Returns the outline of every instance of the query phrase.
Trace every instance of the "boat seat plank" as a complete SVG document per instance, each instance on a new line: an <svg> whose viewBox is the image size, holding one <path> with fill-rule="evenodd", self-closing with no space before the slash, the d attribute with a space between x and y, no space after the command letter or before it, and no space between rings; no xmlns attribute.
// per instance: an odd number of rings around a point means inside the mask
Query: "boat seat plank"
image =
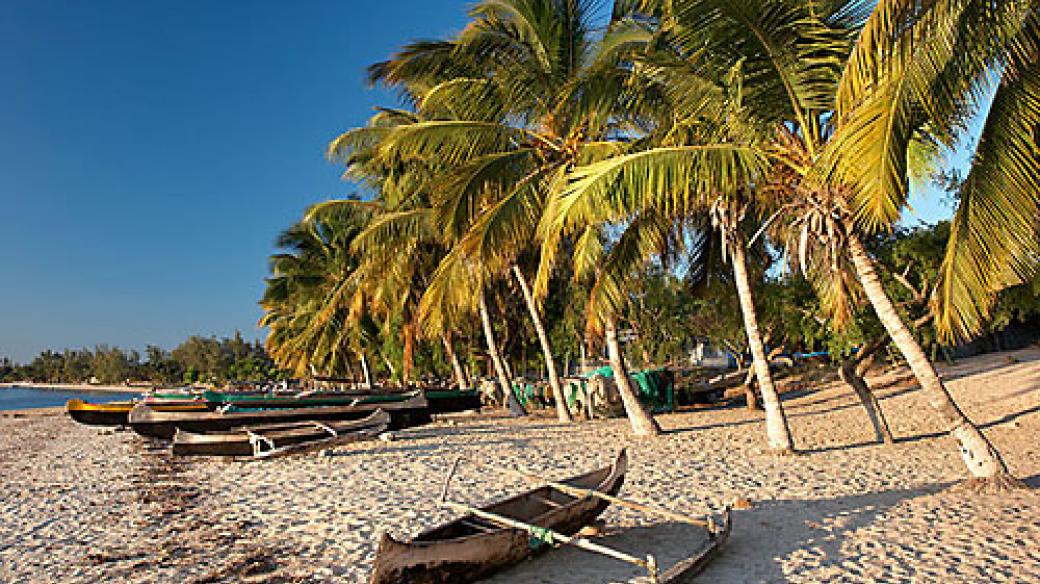
<svg viewBox="0 0 1040 584"><path fill-rule="evenodd" d="M551 507L558 508L563 506L563 504L559 503L548 498L537 495L533 495L532 498L535 500L545 504Z"/></svg>

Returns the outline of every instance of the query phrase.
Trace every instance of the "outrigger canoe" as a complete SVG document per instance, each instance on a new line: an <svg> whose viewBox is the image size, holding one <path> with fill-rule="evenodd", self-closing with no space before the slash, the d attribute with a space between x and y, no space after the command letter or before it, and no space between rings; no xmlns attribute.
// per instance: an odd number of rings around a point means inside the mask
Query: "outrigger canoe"
<svg viewBox="0 0 1040 584"><path fill-rule="evenodd" d="M162 411L144 404L138 404L129 413L129 425L134 431L145 436L168 439L173 437L178 429L196 433L228 430L239 427L266 424L279 424L312 421L337 421L354 420L366 417L378 409L384 409L391 417L390 429L396 429L428 423L431 419L427 400L420 394L413 394L406 399L392 402L369 403L357 398L348 405L304 407L300 408L244 408L233 406L219 408L213 411L185 412Z"/></svg>
<svg viewBox="0 0 1040 584"><path fill-rule="evenodd" d="M129 413L138 402L134 401L119 401L107 403L92 403L77 399L71 399L66 404L66 411L74 421L85 425L104 426L127 426L129 422ZM180 402L169 401L155 402L150 406L163 411L184 412L198 412L208 410L205 402L186 400Z"/></svg>
<svg viewBox="0 0 1040 584"><path fill-rule="evenodd" d="M399 541L388 534L382 534L369 584L461 584L475 581L552 547L550 542L534 537L528 530L506 526L472 512L456 520L423 532L409 541ZM514 518L521 522L559 533L572 535L593 522L609 505L608 501L590 496L577 497L550 486L544 486L481 508L487 515ZM612 465L562 481L568 486L616 495L622 486L628 463L627 455L623 450Z"/></svg>
<svg viewBox="0 0 1040 584"><path fill-rule="evenodd" d="M266 458L284 455L351 442L374 438L388 429L392 418L386 411L379 409L366 417L358 420L321 422L309 421L244 427L226 431L195 433L177 429L171 452L176 455L247 456Z"/></svg>

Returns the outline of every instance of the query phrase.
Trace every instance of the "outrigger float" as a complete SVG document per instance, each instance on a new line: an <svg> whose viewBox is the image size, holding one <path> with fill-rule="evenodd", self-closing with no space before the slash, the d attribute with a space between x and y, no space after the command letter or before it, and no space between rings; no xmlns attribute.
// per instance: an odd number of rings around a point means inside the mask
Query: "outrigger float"
<svg viewBox="0 0 1040 584"><path fill-rule="evenodd" d="M508 474L544 486L484 507L479 508L447 500L449 484L461 460L457 459L451 468L442 489L440 505L467 513L463 517L421 533L409 541L399 541L387 534L382 534L369 584L461 584L475 581L555 546L569 545L638 566L646 571L651 584L673 584L697 574L714 558L728 538L731 528L730 509L726 507L718 523L713 517L695 518L650 505L618 498L628 464L626 452L622 450L612 465L559 482L548 480L532 474L513 470L499 469ZM661 571L652 553L640 558L595 542L581 535L582 528L591 524L611 503L703 528L707 533L707 542L692 554L665 571Z"/></svg>

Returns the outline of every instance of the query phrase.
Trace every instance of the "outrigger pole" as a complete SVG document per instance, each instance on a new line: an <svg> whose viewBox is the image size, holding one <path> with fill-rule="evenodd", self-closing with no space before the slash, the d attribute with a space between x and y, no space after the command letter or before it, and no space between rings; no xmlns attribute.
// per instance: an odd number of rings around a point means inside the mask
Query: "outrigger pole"
<svg viewBox="0 0 1040 584"><path fill-rule="evenodd" d="M459 457L454 461L442 489L440 505L465 511L475 516L503 526L528 532L532 537L550 544L570 545L632 564L647 570L651 584L666 584L697 573L718 553L718 549L728 537L731 527L730 508L726 507L723 513L722 526L717 526L712 516L708 515L704 520L693 518L655 506L627 500L596 490L576 487L517 470L501 468L484 463L479 465L495 469L533 483L543 483L560 491L578 498L593 497L646 513L656 514L672 520L702 527L708 532L709 544L698 553L679 562L659 577L656 559L648 553L645 560L596 543L580 536L570 536L542 527L452 501L447 500L448 485L463 457Z"/></svg>
<svg viewBox="0 0 1040 584"><path fill-rule="evenodd" d="M587 496L598 498L625 507L651 514L656 514L669 519L706 528L710 531L715 529L714 520L709 516L705 519L698 519L648 504L628 500L606 493L592 489L581 488L554 481L526 472L518 470L498 467L484 463L477 463L483 466L496 469L506 474L521 478L531 483L543 483L570 495L581 498Z"/></svg>
<svg viewBox="0 0 1040 584"><path fill-rule="evenodd" d="M658 570L656 561L653 555L649 554L643 559L622 552L593 542L579 535L569 536L551 529L531 524L509 517L493 513L461 503L447 500L447 492L450 481L462 457L455 460L443 486L440 503L443 506L468 512L474 516L505 527L517 529L525 531L537 540L548 544L563 545L570 545L632 564L647 570L651 584L658 584Z"/></svg>

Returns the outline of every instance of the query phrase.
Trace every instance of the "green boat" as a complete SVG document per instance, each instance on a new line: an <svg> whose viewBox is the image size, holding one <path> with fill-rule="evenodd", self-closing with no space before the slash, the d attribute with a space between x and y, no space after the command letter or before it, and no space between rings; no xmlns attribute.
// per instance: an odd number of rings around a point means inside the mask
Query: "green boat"
<svg viewBox="0 0 1040 584"><path fill-rule="evenodd" d="M280 409L352 405L389 404L404 401L415 394L410 392L378 393L313 392L294 394L244 394L229 392L207 391L202 393L202 398L214 409L220 408L249 409ZM476 390L452 390L431 389L422 391L429 403L429 413L445 413L480 409L480 396Z"/></svg>

